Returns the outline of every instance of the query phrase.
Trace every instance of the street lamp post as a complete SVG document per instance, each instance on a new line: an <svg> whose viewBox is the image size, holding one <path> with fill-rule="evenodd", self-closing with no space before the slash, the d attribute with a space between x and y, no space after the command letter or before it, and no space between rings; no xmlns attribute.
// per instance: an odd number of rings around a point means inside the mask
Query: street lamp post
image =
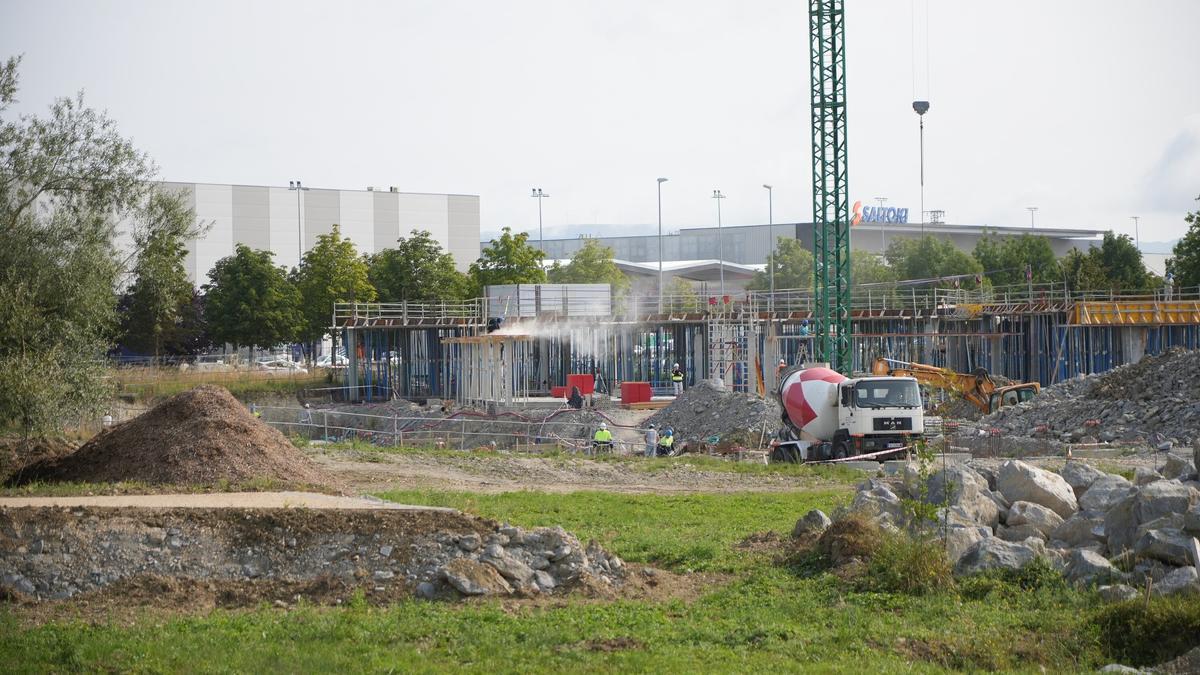
<svg viewBox="0 0 1200 675"><path fill-rule="evenodd" d="M1140 250L1140 243L1139 224L1140 216L1134 216L1130 217L1134 222L1135 228L1135 246L1139 252Z"/></svg>
<svg viewBox="0 0 1200 675"><path fill-rule="evenodd" d="M724 255L722 231L721 220L721 200L727 197L718 189L714 189L712 197L717 200L718 232L718 248L720 276L720 291L722 298L722 302L724 301L725 291L724 264Z"/></svg>
<svg viewBox="0 0 1200 675"><path fill-rule="evenodd" d="M768 184L763 184L763 186L768 192L768 228L770 247L770 260L769 271L771 299L773 302L773 297L775 290L775 248L776 240L773 231L773 186Z"/></svg>
<svg viewBox="0 0 1200 675"><path fill-rule="evenodd" d="M926 216L924 209L924 167L923 118L930 108L929 101L919 100L912 103L913 110L918 114L919 118L920 152L920 198L921 220L921 232L924 236L924 228Z"/></svg>
<svg viewBox="0 0 1200 675"><path fill-rule="evenodd" d="M297 212L298 234L298 253L297 268L300 264L303 256L303 237L301 196L302 192L309 190L309 188L303 187L301 181L298 180L294 181L289 181L289 190L297 192Z"/></svg>
<svg viewBox="0 0 1200 675"><path fill-rule="evenodd" d="M539 248L544 254L543 224L542 213L542 199L550 197L548 193L543 192L542 188L532 188L531 197L538 199L539 229Z"/></svg>
<svg viewBox="0 0 1200 675"><path fill-rule="evenodd" d="M663 177L657 178L658 224L658 293L659 297L658 310L661 314L663 310L663 249L662 226L662 212L661 185L669 179Z"/></svg>
<svg viewBox="0 0 1200 675"><path fill-rule="evenodd" d="M1039 208L1036 206L1025 207L1030 212L1031 222L1031 229L1036 229L1035 222L1035 214L1038 209Z"/></svg>
<svg viewBox="0 0 1200 675"><path fill-rule="evenodd" d="M881 257L886 251L885 218L880 215L877 215L877 219L881 233ZM881 212L889 198L877 196L874 197Z"/></svg>

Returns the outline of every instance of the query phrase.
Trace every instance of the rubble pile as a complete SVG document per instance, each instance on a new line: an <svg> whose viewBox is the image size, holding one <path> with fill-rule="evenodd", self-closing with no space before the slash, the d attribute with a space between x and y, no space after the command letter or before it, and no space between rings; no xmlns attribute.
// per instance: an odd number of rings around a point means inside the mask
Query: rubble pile
<svg viewBox="0 0 1200 675"><path fill-rule="evenodd" d="M533 595L566 591L578 584L618 587L626 575L623 561L592 543L586 546L560 527L525 529L495 523L456 512L385 510L283 510L184 509L165 511L89 508L45 509L0 509L0 587L37 598L63 600L119 582L130 582L152 575L196 582L231 581L250 584L326 580L376 593L396 596L415 595L426 599L495 595Z"/></svg>
<svg viewBox="0 0 1200 675"><path fill-rule="evenodd" d="M671 427L682 441L699 441L716 435L723 440L737 442L756 447L764 429L768 440L781 425L782 412L778 401L773 398L763 399L743 393L728 390L717 381L704 380L686 390L674 401L647 420L645 424L655 424L658 428Z"/></svg>
<svg viewBox="0 0 1200 675"><path fill-rule="evenodd" d="M1132 597L1149 582L1155 595L1200 595L1200 482L1196 468L1200 453L1199 443L1192 458L1172 455L1161 473L1143 472L1134 483L1077 461L1068 461L1061 473L1054 473L1017 460L1008 460L993 469L977 460L932 469L925 475L914 462L906 466L902 482L871 479L860 485L848 510L867 515L885 530L932 530L945 539L947 554L958 575L969 575L996 568L1017 569L1040 557L1061 571L1069 581L1088 586L1099 586L1103 595L1116 599ZM936 522L911 523L904 501L921 500L937 505Z"/></svg>
<svg viewBox="0 0 1200 675"><path fill-rule="evenodd" d="M1119 367L1105 374L1075 378L1046 388L1030 402L1004 408L981 420L982 427L999 428L1002 433L1020 436L1040 436L1071 443L1126 441L1157 438L1156 434L1177 444L1187 444L1200 436L1200 352L1172 349L1158 356L1148 356L1136 363Z"/></svg>
<svg viewBox="0 0 1200 675"><path fill-rule="evenodd" d="M73 453L48 458L25 467L13 482L52 481L108 482L132 481L153 484L210 485L266 480L297 486L336 488L335 483L307 458L280 432L257 418L222 386L204 385L174 396L138 417L101 432Z"/></svg>

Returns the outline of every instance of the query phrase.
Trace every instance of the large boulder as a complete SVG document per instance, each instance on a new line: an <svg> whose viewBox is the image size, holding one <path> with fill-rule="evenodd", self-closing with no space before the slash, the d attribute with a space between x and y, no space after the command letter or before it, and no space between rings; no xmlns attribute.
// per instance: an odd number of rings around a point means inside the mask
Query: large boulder
<svg viewBox="0 0 1200 675"><path fill-rule="evenodd" d="M1035 526L1028 523L1024 523L1013 526L1008 526L1002 525L997 527L996 532L996 536L1006 541L1020 543L1031 537L1038 538L1046 540L1048 536Z"/></svg>
<svg viewBox="0 0 1200 675"><path fill-rule="evenodd" d="M1041 538L1045 539L1064 522L1064 519L1052 510L1039 504L1025 501L1018 501L1011 504L1006 522L1009 527L1013 527L1027 524L1032 526L1041 532Z"/></svg>
<svg viewBox="0 0 1200 675"><path fill-rule="evenodd" d="M1134 551L1137 555L1162 561L1172 565L1183 566L1195 564L1192 555L1192 537L1176 529L1156 529L1146 531L1134 544Z"/></svg>
<svg viewBox="0 0 1200 675"><path fill-rule="evenodd" d="M1168 454L1164 466L1160 472L1164 478L1169 479L1187 480L1193 476L1196 472L1196 466L1189 460L1173 454Z"/></svg>
<svg viewBox="0 0 1200 675"><path fill-rule="evenodd" d="M1134 485L1141 486L1147 485L1162 480L1163 477L1154 469L1147 467L1135 467Z"/></svg>
<svg viewBox="0 0 1200 675"><path fill-rule="evenodd" d="M1177 481L1169 480L1163 480L1141 487L1137 495L1137 515L1140 523L1145 523L1169 514L1184 513L1193 505L1200 501L1200 493L1194 489Z"/></svg>
<svg viewBox="0 0 1200 675"><path fill-rule="evenodd" d="M1157 595L1168 596L1178 595L1187 597L1200 595L1200 577L1195 566L1178 567L1167 574L1152 586L1152 592Z"/></svg>
<svg viewBox="0 0 1200 675"><path fill-rule="evenodd" d="M989 537L980 540L970 547L957 562L955 568L956 573L962 575L976 574L987 570L1000 568L1014 570L1019 569L1044 553L1039 540L1031 539L1021 543L1007 542L995 537Z"/></svg>
<svg viewBox="0 0 1200 675"><path fill-rule="evenodd" d="M890 522L899 522L903 515L903 506L899 497L887 487L883 485L877 485L857 492L851 504L851 510L863 513L874 518L885 516Z"/></svg>
<svg viewBox="0 0 1200 675"><path fill-rule="evenodd" d="M452 586L464 595L510 594L514 591L507 581L494 567L469 558L455 558L446 564L441 571L442 577Z"/></svg>
<svg viewBox="0 0 1200 675"><path fill-rule="evenodd" d="M1073 490L1077 498L1081 497L1095 481L1107 475L1103 472L1083 462L1077 461L1067 461L1060 474Z"/></svg>
<svg viewBox="0 0 1200 675"><path fill-rule="evenodd" d="M945 530L947 558L953 566L974 544L983 539L991 536L991 530L985 527L973 526L975 527L952 526Z"/></svg>
<svg viewBox="0 0 1200 675"><path fill-rule="evenodd" d="M1134 494L1115 504L1104 516L1104 532L1110 554L1117 555L1132 547L1137 537L1137 529L1139 524L1137 504L1137 495Z"/></svg>
<svg viewBox="0 0 1200 675"><path fill-rule="evenodd" d="M1126 576L1112 565L1105 557L1093 551L1086 549L1076 549L1071 552L1068 558L1065 575L1068 580L1083 585L1090 585L1109 582L1113 580L1123 580Z"/></svg>
<svg viewBox="0 0 1200 675"><path fill-rule="evenodd" d="M1021 501L1031 502L1047 507L1063 518L1068 518L1079 508L1073 489L1060 475L1043 470L1018 460L1008 460L1001 465L997 473L997 488L1010 503Z"/></svg>
<svg viewBox="0 0 1200 675"><path fill-rule="evenodd" d="M1106 512L1117 503L1131 494L1136 490L1135 486L1126 479L1120 476L1108 474L1104 474L1092 483L1078 500L1080 509L1090 511Z"/></svg>
<svg viewBox="0 0 1200 675"><path fill-rule="evenodd" d="M792 534L792 538L802 538L812 536L818 536L826 530L832 523L831 519L823 512L817 509L813 509L798 520L793 529Z"/></svg>
<svg viewBox="0 0 1200 675"><path fill-rule="evenodd" d="M1190 533L1200 536L1200 502L1191 508L1185 515L1184 525L1184 529Z"/></svg>
<svg viewBox="0 0 1200 675"><path fill-rule="evenodd" d="M996 501L989 496L990 492L986 479L967 466L955 464L935 471L928 477L925 500L929 503L960 507L975 522L993 528L999 523L1000 510Z"/></svg>
<svg viewBox="0 0 1200 675"><path fill-rule="evenodd" d="M1050 539L1061 541L1072 547L1091 545L1098 542L1103 543L1105 538L1104 533L1104 518L1081 511L1065 521L1050 534Z"/></svg>

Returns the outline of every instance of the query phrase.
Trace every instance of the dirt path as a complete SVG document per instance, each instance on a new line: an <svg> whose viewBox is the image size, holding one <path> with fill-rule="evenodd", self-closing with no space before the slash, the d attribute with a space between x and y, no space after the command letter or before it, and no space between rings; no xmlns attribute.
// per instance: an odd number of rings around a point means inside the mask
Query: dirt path
<svg viewBox="0 0 1200 675"><path fill-rule="evenodd" d="M16 497L0 498L0 508L25 507L127 507L150 508L271 508L412 510L417 511L454 511L443 507L411 506L367 498L338 496L316 493L284 491L280 492L254 492L175 494L71 496L61 497Z"/></svg>
<svg viewBox="0 0 1200 675"><path fill-rule="evenodd" d="M684 458L669 469L652 472L643 470L637 461L616 462L569 458L546 458L505 455L445 455L410 453L362 453L348 451L315 454L311 456L323 469L355 491L366 493L390 490L429 489L491 493L525 490L562 493L588 490L627 493L720 493L750 491L792 491L839 485L809 476L797 476L706 471L689 465Z"/></svg>

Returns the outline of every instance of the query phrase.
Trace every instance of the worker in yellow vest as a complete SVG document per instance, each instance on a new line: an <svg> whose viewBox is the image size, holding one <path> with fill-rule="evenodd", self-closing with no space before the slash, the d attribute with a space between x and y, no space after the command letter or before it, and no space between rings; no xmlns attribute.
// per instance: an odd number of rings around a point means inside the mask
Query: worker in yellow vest
<svg viewBox="0 0 1200 675"><path fill-rule="evenodd" d="M673 429L667 427L659 439L657 449L657 454L660 456L671 456L673 453L673 448L674 438Z"/></svg>
<svg viewBox="0 0 1200 675"><path fill-rule="evenodd" d="M681 395L683 390L684 374L680 367L680 363L674 363L671 375L671 379L673 386L674 395L677 397Z"/></svg>
<svg viewBox="0 0 1200 675"><path fill-rule="evenodd" d="M608 429L606 423L601 422L598 429L595 433L593 438L592 449L595 454L601 451L611 452L613 447L612 434Z"/></svg>

